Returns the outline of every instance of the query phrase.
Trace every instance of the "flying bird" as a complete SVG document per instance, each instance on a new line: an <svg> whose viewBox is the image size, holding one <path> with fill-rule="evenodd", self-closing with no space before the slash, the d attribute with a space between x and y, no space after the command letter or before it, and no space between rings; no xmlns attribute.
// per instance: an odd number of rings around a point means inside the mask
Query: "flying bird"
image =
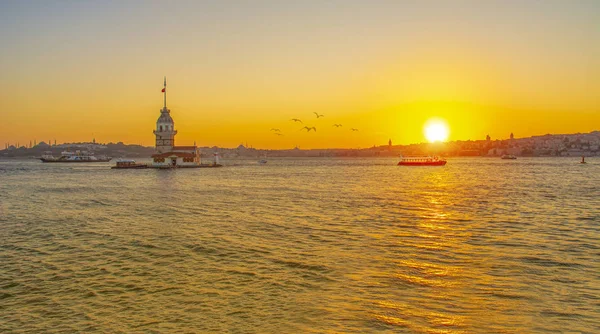
<svg viewBox="0 0 600 334"><path fill-rule="evenodd" d="M342 124L334 124L333 126L337 128L342 127Z"/></svg>
<svg viewBox="0 0 600 334"><path fill-rule="evenodd" d="M359 130L355 128L351 128L351 131L357 131Z"/></svg>
<svg viewBox="0 0 600 334"><path fill-rule="evenodd" d="M271 128L270 132L271 131L280 132L280 129L276 128Z"/></svg>
<svg viewBox="0 0 600 334"><path fill-rule="evenodd" d="M291 120L291 121L303 123L300 119L294 118L292 119Z"/></svg>
<svg viewBox="0 0 600 334"><path fill-rule="evenodd" d="M277 132L275 133L274 134L274 135L281 136L283 136L283 134Z"/></svg>
<svg viewBox="0 0 600 334"><path fill-rule="evenodd" d="M320 114L316 113L318 112L313 112L316 116L317 118L324 117L324 115Z"/></svg>
<svg viewBox="0 0 600 334"><path fill-rule="evenodd" d="M309 132L312 130L316 132L316 127L310 127L306 126L301 129L302 130L306 129L308 133Z"/></svg>

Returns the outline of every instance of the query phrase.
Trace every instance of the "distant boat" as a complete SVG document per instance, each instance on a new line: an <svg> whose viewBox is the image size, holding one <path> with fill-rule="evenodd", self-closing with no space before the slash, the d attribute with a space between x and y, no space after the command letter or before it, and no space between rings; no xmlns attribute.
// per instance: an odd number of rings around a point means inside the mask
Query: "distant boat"
<svg viewBox="0 0 600 334"><path fill-rule="evenodd" d="M265 164L267 163L267 159L266 161L267 156L268 155L264 154L263 159L259 160L258 163L261 164Z"/></svg>
<svg viewBox="0 0 600 334"><path fill-rule="evenodd" d="M513 155L505 154L506 155L502 155L501 158L502 159L509 160L513 160L517 159L517 157Z"/></svg>
<svg viewBox="0 0 600 334"><path fill-rule="evenodd" d="M63 151L59 157L53 156L51 152L47 152L39 159L45 163L79 163L102 162L107 162L111 160L111 157L101 156L97 157L92 154L85 151L79 151L73 152L67 151Z"/></svg>
<svg viewBox="0 0 600 334"><path fill-rule="evenodd" d="M432 157L431 156L421 157L402 157L401 155L401 160L398 164L398 166L443 166L448 162L444 159L441 159L436 156Z"/></svg>
<svg viewBox="0 0 600 334"><path fill-rule="evenodd" d="M141 169L148 168L147 164L136 163L136 161L135 160L123 159L119 159L121 160L117 160L116 165L111 167L113 169Z"/></svg>

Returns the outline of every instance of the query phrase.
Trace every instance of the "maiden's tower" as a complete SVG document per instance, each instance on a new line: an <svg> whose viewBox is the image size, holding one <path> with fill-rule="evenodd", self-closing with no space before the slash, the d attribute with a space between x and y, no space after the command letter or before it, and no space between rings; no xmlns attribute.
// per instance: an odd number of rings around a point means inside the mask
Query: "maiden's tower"
<svg viewBox="0 0 600 334"><path fill-rule="evenodd" d="M165 76L162 92L164 95L164 106L160 111L160 115L156 123L156 128L153 132L156 138L155 147L155 154L152 155L152 163L151 167L162 168L185 167L198 167L201 165L200 152L196 145L190 146L175 146L175 136L177 132L175 128L173 119L170 114L170 109L167 108L166 99L167 92L166 89L166 78Z"/></svg>

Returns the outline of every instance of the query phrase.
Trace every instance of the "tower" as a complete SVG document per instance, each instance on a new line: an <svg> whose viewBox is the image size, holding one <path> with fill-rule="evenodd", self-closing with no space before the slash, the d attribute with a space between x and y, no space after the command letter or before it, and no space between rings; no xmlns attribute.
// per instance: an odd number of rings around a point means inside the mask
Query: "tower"
<svg viewBox="0 0 600 334"><path fill-rule="evenodd" d="M153 132L156 137L155 148L157 153L170 152L173 148L174 144L174 136L178 133L174 128L174 122L170 115L170 110L166 106L166 76L164 82L164 86L162 92L164 95L164 107L160 111L161 113L156 123L156 128Z"/></svg>
<svg viewBox="0 0 600 334"><path fill-rule="evenodd" d="M512 132L510 135L510 139L513 140L514 139L514 135Z"/></svg>

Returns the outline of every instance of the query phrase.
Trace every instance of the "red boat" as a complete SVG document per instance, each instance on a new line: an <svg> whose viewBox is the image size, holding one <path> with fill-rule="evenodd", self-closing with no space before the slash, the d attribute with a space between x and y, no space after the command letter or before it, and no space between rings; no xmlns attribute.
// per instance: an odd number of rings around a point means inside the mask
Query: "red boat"
<svg viewBox="0 0 600 334"><path fill-rule="evenodd" d="M401 160L398 164L398 166L442 166L448 162L435 156L431 157L427 157L401 157Z"/></svg>

